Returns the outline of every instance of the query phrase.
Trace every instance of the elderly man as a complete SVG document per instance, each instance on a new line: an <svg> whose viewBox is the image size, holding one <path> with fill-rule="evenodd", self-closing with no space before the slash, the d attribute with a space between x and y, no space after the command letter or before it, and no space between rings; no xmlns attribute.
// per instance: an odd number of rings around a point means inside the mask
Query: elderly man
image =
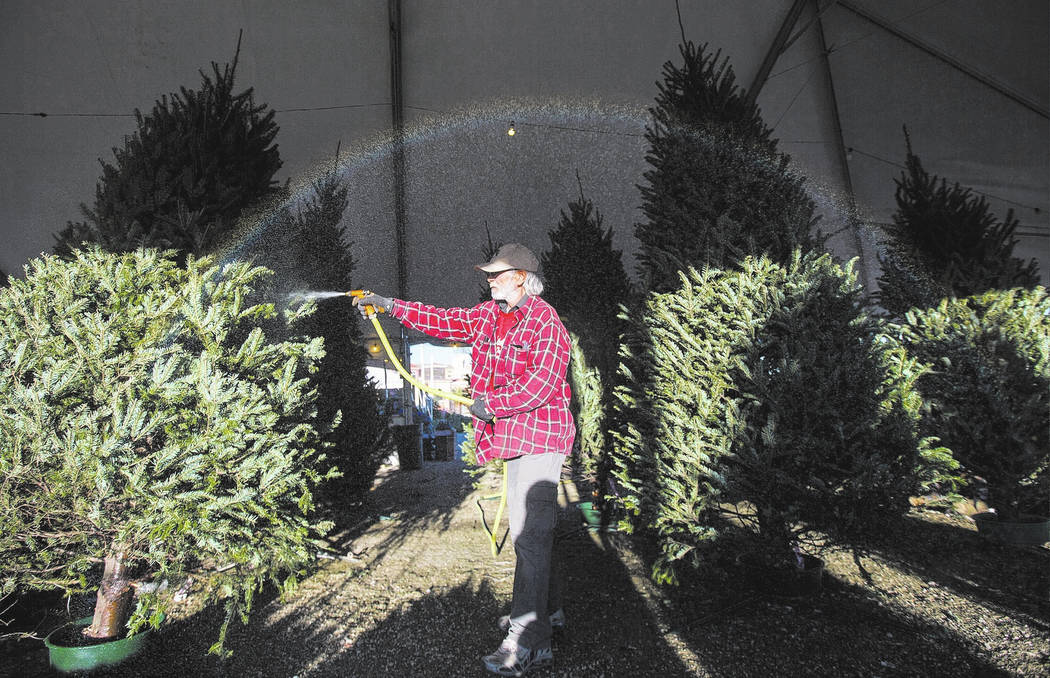
<svg viewBox="0 0 1050 678"><path fill-rule="evenodd" d="M353 303L385 308L404 325L439 338L471 344L473 372L471 382L478 463L500 458L506 461L508 513L516 560L511 613L498 621L506 636L497 651L482 658L486 670L501 675L519 676L552 660L551 629L564 623L557 576L552 574L552 543L557 514L557 492L562 464L572 448L575 428L569 408L570 390L565 377L571 349L568 334L554 309L540 297L544 286L536 273L539 262L530 250L517 243L502 246L490 261L474 267L485 273L492 299L471 308L442 308L369 294Z"/></svg>

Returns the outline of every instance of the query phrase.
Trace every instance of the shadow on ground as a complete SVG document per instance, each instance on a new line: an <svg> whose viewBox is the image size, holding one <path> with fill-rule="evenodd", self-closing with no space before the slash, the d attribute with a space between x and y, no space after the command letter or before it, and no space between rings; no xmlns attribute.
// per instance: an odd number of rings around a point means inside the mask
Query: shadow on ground
<svg viewBox="0 0 1050 678"><path fill-rule="evenodd" d="M353 570L343 563L333 563L312 578L324 584L313 590L303 590L296 599L282 606L271 591L260 599L248 625L231 624L226 646L234 655L223 661L205 655L223 617L217 605L186 619L169 624L153 639L149 654L133 658L116 669L95 674L102 676L379 676L402 675L443 677L485 675L479 657L495 648L503 638L494 621L509 608L511 560L506 552L495 561L488 557L487 546L472 529L472 546L463 556L464 567L442 571L428 589L399 592L396 581L369 580L371 570ZM556 665L535 674L542 676L604 676L691 675L690 671L665 641L641 595L632 587L630 571L573 523L566 525L557 544L567 569L566 584L570 598L570 629L555 638ZM50 675L38 662L35 671L23 675ZM469 564L479 555L486 561L480 568ZM452 521L448 531L455 532L457 521ZM391 560L384 558L382 567L392 566Z"/></svg>
<svg viewBox="0 0 1050 678"><path fill-rule="evenodd" d="M445 462L426 462L421 469L401 470L395 466L384 467L378 475L372 491L349 514L339 520L326 539L336 553L352 556L356 554L374 566L389 553L398 550L422 531L449 531L456 517L463 514L463 505L469 496L478 494L473 486L474 480L464 472L465 464L459 460ZM335 518L339 518L339 511L332 511Z"/></svg>
<svg viewBox="0 0 1050 678"><path fill-rule="evenodd" d="M688 646L706 675L723 677L787 675L850 676L993 676L1050 675L1050 624L1046 624L1050 595L1050 550L1044 547L1013 547L990 541L964 526L966 518L931 514L920 517L912 514L889 523L854 549L833 549L825 555L833 566L824 576L822 593L805 599L769 594L761 584L725 569L693 574L678 587L655 590L670 627ZM646 567L653 562L654 548L635 539L631 552L645 554Z"/></svg>
<svg viewBox="0 0 1050 678"><path fill-rule="evenodd" d="M333 535L332 552L359 553L359 560L328 560L283 604L270 589L258 598L248 626L233 621L226 643L233 656L225 660L206 655L224 616L220 605L168 623L152 640L149 651L100 676L482 676L480 658L502 640L494 621L509 608L513 559L509 546L496 560L491 557L475 502L499 483L476 489L458 466L438 462L418 471L390 472L352 519ZM826 574L822 594L803 600L756 593L750 582L733 579L731 572L693 579L672 590L653 586L639 546L623 534L585 530L574 506L563 508L556 547L564 560L567 629L554 638L555 664L534 675L570 677L709 676L721 678L780 676L1007 676L979 643L910 604L898 604L894 591L865 581L862 575ZM963 529L921 522L887 527L885 534L866 545L869 551L916 577L930 581L931 590L972 597L991 608L1032 617L1035 630L1044 641L1045 598L1032 601L1030 586L1009 583L1013 568L1047 567L1046 549L975 556L975 550L990 546ZM0 660L0 675L52 676L43 648ZM951 557L940 553L942 543L959 546Z"/></svg>
<svg viewBox="0 0 1050 678"><path fill-rule="evenodd" d="M965 519L928 511L922 518L913 513L888 522L876 533L865 537L861 552L875 554L892 563L896 568L926 581L932 581L956 593L1008 615L1027 615L1033 624L1050 633L1050 548L1008 545L980 536L975 530L962 527L959 522Z"/></svg>
<svg viewBox="0 0 1050 678"><path fill-rule="evenodd" d="M999 669L982 657L973 643L946 628L885 605L861 588L828 577L821 595L802 599L761 595L741 596L722 611L708 609L702 617L684 618L677 631L694 653L706 676L730 678L787 675L812 676L972 676L991 677L1015 675Z"/></svg>

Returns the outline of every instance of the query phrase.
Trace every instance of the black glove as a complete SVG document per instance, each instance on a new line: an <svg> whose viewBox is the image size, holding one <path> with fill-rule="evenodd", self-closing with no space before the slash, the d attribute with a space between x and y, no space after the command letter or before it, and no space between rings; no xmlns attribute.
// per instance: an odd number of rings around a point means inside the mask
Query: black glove
<svg viewBox="0 0 1050 678"><path fill-rule="evenodd" d="M488 422L492 422L495 418L493 414L487 410L485 398L483 397L477 397L470 406L469 410L472 415L481 420Z"/></svg>
<svg viewBox="0 0 1050 678"><path fill-rule="evenodd" d="M384 297L371 292L367 292L361 297L354 297L352 304L357 306L362 316L367 318L372 311L377 312L385 312L391 310L393 299ZM371 310L366 308L372 306Z"/></svg>

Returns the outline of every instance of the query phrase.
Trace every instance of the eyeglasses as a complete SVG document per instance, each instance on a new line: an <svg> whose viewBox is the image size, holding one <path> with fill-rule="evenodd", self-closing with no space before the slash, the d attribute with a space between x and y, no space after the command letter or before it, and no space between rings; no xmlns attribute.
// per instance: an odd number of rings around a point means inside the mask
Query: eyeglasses
<svg viewBox="0 0 1050 678"><path fill-rule="evenodd" d="M492 272L486 272L486 280L493 280L497 278L505 273L516 270L517 269L504 269L504 270Z"/></svg>

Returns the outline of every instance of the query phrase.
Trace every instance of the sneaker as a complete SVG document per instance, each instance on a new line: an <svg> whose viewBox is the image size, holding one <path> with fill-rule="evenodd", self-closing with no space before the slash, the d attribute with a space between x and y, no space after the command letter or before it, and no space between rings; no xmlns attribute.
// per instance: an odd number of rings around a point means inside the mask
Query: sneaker
<svg viewBox="0 0 1050 678"><path fill-rule="evenodd" d="M549 618L552 629L563 629L565 626L565 614L563 608L560 608L552 613ZM509 632L510 626L510 615L504 615L499 618L497 624L499 629L504 633Z"/></svg>
<svg viewBox="0 0 1050 678"><path fill-rule="evenodd" d="M552 662L553 656L550 647L533 650L519 645L515 641L506 639L495 652L482 658L484 667L487 671L503 676L522 676L530 670L548 665Z"/></svg>

